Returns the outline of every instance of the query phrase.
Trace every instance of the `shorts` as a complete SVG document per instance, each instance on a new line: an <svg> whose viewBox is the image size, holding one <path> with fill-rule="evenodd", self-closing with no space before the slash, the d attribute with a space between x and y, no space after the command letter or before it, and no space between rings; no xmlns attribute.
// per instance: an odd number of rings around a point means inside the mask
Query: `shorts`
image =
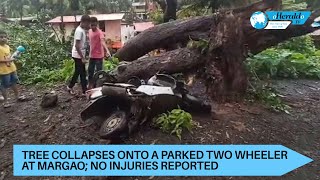
<svg viewBox="0 0 320 180"><path fill-rule="evenodd" d="M1 84L0 87L1 89L5 89L9 88L14 85L17 84L18 80L18 77L16 72L12 72L12 73L5 75L0 75Z"/></svg>

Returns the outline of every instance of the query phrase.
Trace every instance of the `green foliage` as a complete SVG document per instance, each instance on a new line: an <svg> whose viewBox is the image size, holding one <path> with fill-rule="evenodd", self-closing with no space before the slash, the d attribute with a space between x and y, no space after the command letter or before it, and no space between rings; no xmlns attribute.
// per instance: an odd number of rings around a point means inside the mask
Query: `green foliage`
<svg viewBox="0 0 320 180"><path fill-rule="evenodd" d="M246 64L252 80L252 85L248 94L251 99L256 99L262 102L274 110L289 113L290 107L286 105L281 101L281 97L278 92L265 83L265 82L271 78L305 78L320 79L320 51L315 48L312 38L309 36L303 36L301 37L293 38L278 45L278 46L267 49L259 54L252 56L247 59Z"/></svg>
<svg viewBox="0 0 320 180"><path fill-rule="evenodd" d="M266 83L262 81L255 79L257 80L253 81L252 87L248 90L248 98L250 101L254 101L255 100L261 102L267 106L269 108L277 112L284 112L288 114L289 114L290 106L286 105L281 99L281 97L277 91Z"/></svg>
<svg viewBox="0 0 320 180"><path fill-rule="evenodd" d="M304 36L292 38L289 40L279 44L277 47L281 49L287 49L298 52L305 54L311 54L315 52L316 50L315 45L314 47L314 42L311 36L305 35L307 36Z"/></svg>
<svg viewBox="0 0 320 180"><path fill-rule="evenodd" d="M176 110L172 110L170 113L166 114L165 113L163 114L154 121L156 126L160 127L160 129L167 133L174 134L181 140L182 133L184 129L187 129L190 133L193 126L192 121L192 115L180 109L174 109Z"/></svg>
<svg viewBox="0 0 320 180"><path fill-rule="evenodd" d="M302 10L306 9L307 5L306 1L304 0L283 0L282 4L283 6L283 10L293 10L291 11L298 10Z"/></svg>
<svg viewBox="0 0 320 180"><path fill-rule="evenodd" d="M283 0L283 9L286 10L305 10L307 8L314 9L312 10L319 9L320 5L320 1L316 0Z"/></svg>
<svg viewBox="0 0 320 180"><path fill-rule="evenodd" d="M279 46L268 49L254 56L248 58L247 62L247 66L250 72L255 72L259 78L263 79L274 78L305 78L320 79L320 51L315 48L311 38L308 36L302 36L304 37L294 38L279 45Z"/></svg>
<svg viewBox="0 0 320 180"><path fill-rule="evenodd" d="M191 17L199 16L208 15L210 11L208 11L208 6L202 7L202 4L192 4L190 5L186 5L181 8L182 9L177 12L177 18L179 19L183 19Z"/></svg>
<svg viewBox="0 0 320 180"><path fill-rule="evenodd" d="M25 84L34 85L46 86L50 86L54 85L58 82L65 82L71 79L72 76L74 71L74 61L70 59L66 59L60 69L54 70L44 69L38 68L38 72L40 73L38 73L22 82Z"/></svg>
<svg viewBox="0 0 320 180"><path fill-rule="evenodd" d="M30 27L26 27L15 24L2 24L1 26L6 30L9 36L9 44L13 52L18 45L22 45L26 48L26 52L15 62L17 66L20 79L21 79L22 83L31 84L36 84L42 82L52 82L58 79L65 79L57 76L63 75L57 73L61 68L62 70L65 66L64 62L70 58L66 50L70 48L67 44L62 44L54 39L54 36L51 38L53 32L47 27L40 24L35 24ZM63 74L66 75L65 71Z"/></svg>
<svg viewBox="0 0 320 180"><path fill-rule="evenodd" d="M150 18L154 24L160 24L164 22L164 15L162 11L160 10L157 10L150 12L149 15Z"/></svg>
<svg viewBox="0 0 320 180"><path fill-rule="evenodd" d="M93 0L89 1L85 0L1 0L0 3L2 10L8 17L12 17L31 16L39 15L39 12L50 12L52 19L54 16L65 15L73 15L76 13L82 14L88 12L92 10L96 11L100 13L111 13L127 11L129 10L131 4L131 0Z"/></svg>
<svg viewBox="0 0 320 180"><path fill-rule="evenodd" d="M105 60L104 66L104 70L107 71L111 71L115 69L119 64L119 59L114 57L111 58L109 58L106 62Z"/></svg>
<svg viewBox="0 0 320 180"><path fill-rule="evenodd" d="M189 41L187 47L190 49L197 49L202 54L206 53L209 48L209 41L204 39L201 39L197 41L191 40Z"/></svg>

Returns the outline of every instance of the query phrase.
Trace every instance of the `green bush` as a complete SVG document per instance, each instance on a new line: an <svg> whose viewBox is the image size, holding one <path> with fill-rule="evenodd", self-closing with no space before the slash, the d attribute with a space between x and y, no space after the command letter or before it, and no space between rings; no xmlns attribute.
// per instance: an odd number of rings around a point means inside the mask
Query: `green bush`
<svg viewBox="0 0 320 180"><path fill-rule="evenodd" d="M43 85L50 86L55 84L58 82L65 82L71 79L72 76L74 71L74 61L70 59L66 59L60 69L53 70L37 68L38 70L36 74L34 76L30 77L23 82L24 84L33 85L38 85L45 86Z"/></svg>
<svg viewBox="0 0 320 180"><path fill-rule="evenodd" d="M271 48L264 51L259 54L252 56L247 59L247 66L250 72L257 74L258 77L263 79L268 78L305 78L320 79L320 50L315 49L312 39L308 36L302 36L304 37L294 38L284 43L280 44L276 47Z"/></svg>
<svg viewBox="0 0 320 180"><path fill-rule="evenodd" d="M270 109L277 112L284 112L288 114L291 107L287 105L282 101L281 97L278 92L267 83L262 81L261 81L258 80L253 82L252 87L248 89L248 91L247 95L249 100L252 101L256 100L257 101L261 102L265 105Z"/></svg>
<svg viewBox="0 0 320 180"><path fill-rule="evenodd" d="M320 51L315 48L312 38L309 36L303 36L301 37L293 38L272 48L267 49L259 54L252 56L247 59L246 63L251 79L251 88L249 88L248 93L249 99L253 100L254 99L262 102L273 110L289 113L290 107L283 103L280 95L263 80L282 78L303 78L320 79Z"/></svg>
<svg viewBox="0 0 320 180"><path fill-rule="evenodd" d="M164 15L162 11L158 10L154 11L153 11L149 13L150 19L154 22L152 23L159 24L160 24L164 22Z"/></svg>
<svg viewBox="0 0 320 180"><path fill-rule="evenodd" d="M48 27L44 25L40 24L34 24L29 27L22 26L18 24L1 24L1 27L8 33L9 39L9 44L13 52L20 44L26 48L26 52L15 62L18 68L18 72L22 83L31 84L36 84L41 82L45 83L46 82L50 83L58 79L63 79L67 77L57 77L62 75L56 73L64 68L64 62L69 59L70 59L69 52L71 49L70 44L66 43L66 44L61 43L55 40L55 36L52 36L54 32Z"/></svg>
<svg viewBox="0 0 320 180"><path fill-rule="evenodd" d="M119 64L119 62L118 58L113 57L111 58L110 58L106 61L104 63L104 70L107 71L111 71L115 69Z"/></svg>
<svg viewBox="0 0 320 180"><path fill-rule="evenodd" d="M165 132L172 134L175 134L181 141L181 137L183 129L187 129L190 133L191 132L192 126L192 115L180 109L176 109L167 114L163 114L155 120L155 125Z"/></svg>

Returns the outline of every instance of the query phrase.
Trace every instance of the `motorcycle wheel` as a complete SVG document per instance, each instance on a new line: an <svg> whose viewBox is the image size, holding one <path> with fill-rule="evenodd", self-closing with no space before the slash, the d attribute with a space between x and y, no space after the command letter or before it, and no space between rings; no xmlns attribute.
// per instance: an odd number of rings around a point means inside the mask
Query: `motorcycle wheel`
<svg viewBox="0 0 320 180"><path fill-rule="evenodd" d="M185 95L185 99L188 103L192 103L191 104L200 106L202 103L202 101L195 97L189 94L187 94Z"/></svg>
<svg viewBox="0 0 320 180"><path fill-rule="evenodd" d="M123 111L118 110L113 113L105 120L101 126L99 134L101 138L107 139L111 139L120 138L120 137L127 129L128 128L127 123L126 113Z"/></svg>
<svg viewBox="0 0 320 180"><path fill-rule="evenodd" d="M185 102L186 100L187 105L191 110L199 112L207 113L211 112L211 105L209 104L204 103L204 102L197 98L191 95L187 94L186 94L184 98Z"/></svg>

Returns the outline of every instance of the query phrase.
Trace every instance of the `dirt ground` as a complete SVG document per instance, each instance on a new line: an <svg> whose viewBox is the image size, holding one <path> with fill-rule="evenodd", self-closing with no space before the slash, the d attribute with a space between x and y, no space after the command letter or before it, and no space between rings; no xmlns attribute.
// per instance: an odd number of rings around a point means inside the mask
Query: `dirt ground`
<svg viewBox="0 0 320 180"><path fill-rule="evenodd" d="M80 99L69 95L60 87L53 88L59 93L59 104L56 108L44 110L40 108L41 97L45 91L38 88L25 88L24 91L32 100L28 102L20 103L9 109L4 110L1 105L0 114L0 173L1 171L0 180L31 179L47 180L56 179L79 179L83 180L106 179L130 179L135 180L152 179L156 180L161 179L237 179L272 179L315 180L320 179L320 85L320 81L311 81L303 80L295 81L275 81L275 87L285 96L285 100L292 106L291 114L277 113L268 110L260 104L249 104L243 103L223 104L214 106L212 116L194 116L194 120L199 123L199 126L193 130L193 134L185 133L181 142L174 136L167 135L158 130L143 126L143 130L136 134L124 143L129 144L231 144L278 144L283 145L313 159L313 162L290 173L282 177L257 178L253 177L245 177L240 178L236 177L174 177L170 178L160 177L115 177L111 178L83 177L54 178L44 177L39 177L23 178L13 177L12 170L12 148L14 144L106 144L108 142L99 138L94 127L84 127L80 120L79 113L86 103L86 99Z"/></svg>

